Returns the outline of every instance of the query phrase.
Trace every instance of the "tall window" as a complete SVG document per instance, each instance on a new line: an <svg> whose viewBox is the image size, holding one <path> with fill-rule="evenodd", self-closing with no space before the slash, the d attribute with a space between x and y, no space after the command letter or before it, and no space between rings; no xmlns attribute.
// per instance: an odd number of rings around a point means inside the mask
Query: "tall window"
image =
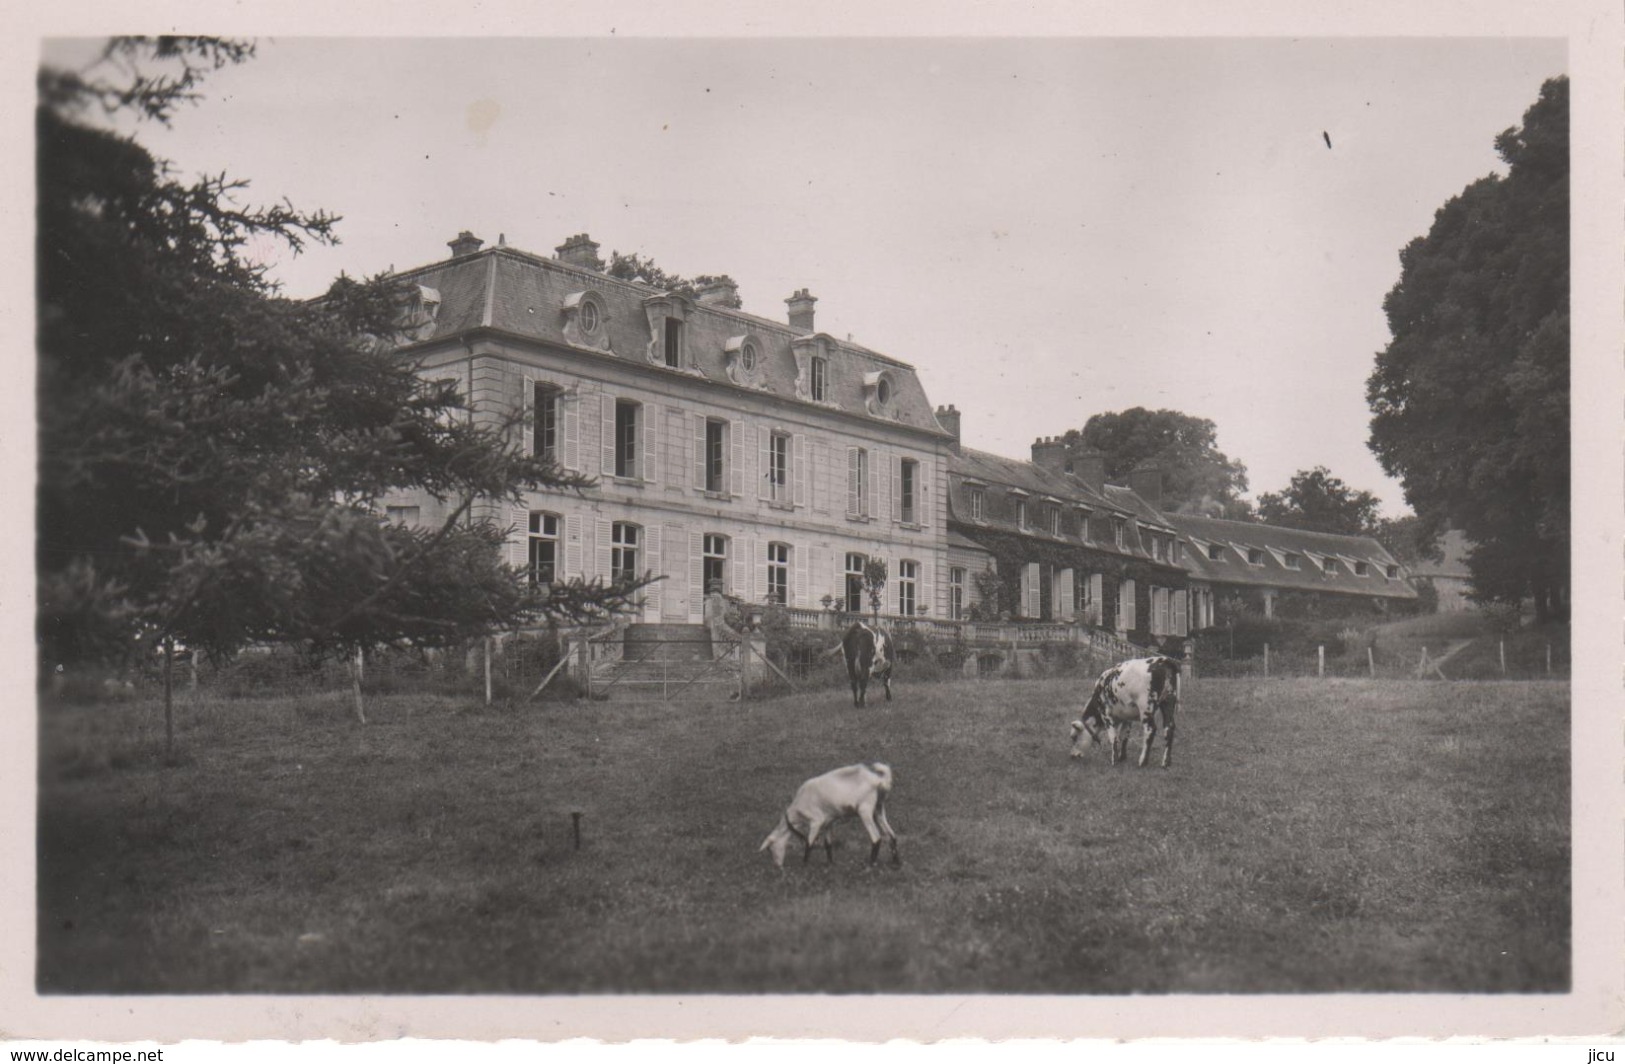
<svg viewBox="0 0 1625 1064"><path fill-rule="evenodd" d="M1126 523L1123 519L1113 519L1113 527L1114 545L1119 549L1123 549L1125 545L1125 535Z"/></svg>
<svg viewBox="0 0 1625 1064"><path fill-rule="evenodd" d="M983 519L985 511L985 494L981 489L973 488L968 492L970 515L971 519L978 521Z"/></svg>
<svg viewBox="0 0 1625 1064"><path fill-rule="evenodd" d="M788 477L790 454L790 437L782 433L775 432L770 435L767 473L770 500L777 502L789 502Z"/></svg>
<svg viewBox="0 0 1625 1064"><path fill-rule="evenodd" d="M613 581L632 580L640 575L638 567L639 527L630 523L618 522L612 526L611 561L611 576Z"/></svg>
<svg viewBox="0 0 1625 1064"><path fill-rule="evenodd" d="M727 561L728 541L727 537L719 534L706 534L703 539L703 586L708 594L712 589L728 590L727 574Z"/></svg>
<svg viewBox="0 0 1625 1064"><path fill-rule="evenodd" d="M1051 535L1059 537L1061 533L1061 513L1060 508L1056 506L1048 507L1047 516L1048 530Z"/></svg>
<svg viewBox="0 0 1625 1064"><path fill-rule="evenodd" d="M918 601L917 590L919 575L919 563L911 560L903 560L898 562L898 611L901 616L914 616L917 612Z"/></svg>
<svg viewBox="0 0 1625 1064"><path fill-rule="evenodd" d="M1090 538L1090 511L1081 508L1078 512L1078 518L1079 538L1086 541Z"/></svg>
<svg viewBox="0 0 1625 1064"><path fill-rule="evenodd" d="M1162 561L1166 560L1167 556L1167 541L1165 537L1153 534L1152 537L1153 555L1155 560Z"/></svg>
<svg viewBox="0 0 1625 1064"><path fill-rule="evenodd" d="M664 354L665 364L669 367L678 368L681 364L681 343L683 322L679 319L667 316L664 321Z"/></svg>
<svg viewBox="0 0 1625 1064"><path fill-rule="evenodd" d="M1028 530L1028 520L1027 503L1025 499L1017 499L1016 506L1016 520L1018 528L1023 531Z"/></svg>
<svg viewBox="0 0 1625 1064"><path fill-rule="evenodd" d="M1074 597L1075 613L1090 623L1098 623L1098 618L1094 594L1095 584L1092 574L1085 570L1074 570Z"/></svg>
<svg viewBox="0 0 1625 1064"><path fill-rule="evenodd" d="M766 597L769 602L784 604L788 602L790 548L788 544L777 542L770 542L767 546L767 585Z"/></svg>
<svg viewBox="0 0 1625 1064"><path fill-rule="evenodd" d="M866 516L868 512L869 478L869 455L866 449L859 447L848 448L849 463L848 492L848 502L847 513L851 516Z"/></svg>
<svg viewBox="0 0 1625 1064"><path fill-rule="evenodd" d="M864 606L864 589L863 570L866 559L865 555L856 552L846 554L845 583L845 610L851 613L862 613Z"/></svg>
<svg viewBox="0 0 1625 1064"><path fill-rule="evenodd" d="M719 493L727 491L727 480L726 457L728 449L727 444L727 423L720 419L710 418L706 420L705 433L705 491Z"/></svg>
<svg viewBox="0 0 1625 1064"><path fill-rule="evenodd" d="M539 381L533 383L533 409L532 448L533 454L548 461L557 462L561 460L559 407L561 399L561 389L554 385Z"/></svg>
<svg viewBox="0 0 1625 1064"><path fill-rule="evenodd" d="M636 479L639 475L639 419L640 404L627 400L617 400L615 408L615 476Z"/></svg>
<svg viewBox="0 0 1625 1064"><path fill-rule="evenodd" d="M959 567L949 569L949 620L962 620L964 616L964 604L966 577L966 569Z"/></svg>
<svg viewBox="0 0 1625 1064"><path fill-rule="evenodd" d="M810 396L815 401L825 401L827 389L827 364L825 358L815 356L811 358L810 369Z"/></svg>
<svg viewBox="0 0 1625 1064"><path fill-rule="evenodd" d="M529 584L533 587L556 583L559 533L559 517L555 514L533 511L529 515L528 556L527 569Z"/></svg>
<svg viewBox="0 0 1625 1064"><path fill-rule="evenodd" d="M901 459L900 464L900 513L902 523L913 524L918 522L918 497L919 463L913 459Z"/></svg>

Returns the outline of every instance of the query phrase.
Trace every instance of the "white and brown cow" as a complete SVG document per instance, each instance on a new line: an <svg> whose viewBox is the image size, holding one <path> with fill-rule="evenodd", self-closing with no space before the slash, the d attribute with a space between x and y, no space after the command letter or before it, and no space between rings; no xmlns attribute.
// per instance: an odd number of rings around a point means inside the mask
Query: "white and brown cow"
<svg viewBox="0 0 1625 1064"><path fill-rule="evenodd" d="M1135 721L1142 723L1144 739L1138 766L1146 766L1157 729L1157 718L1160 713L1164 740L1163 767L1169 767L1175 731L1175 717L1179 691L1180 663L1164 655L1125 661L1105 670L1099 678L1080 718L1071 723L1072 745L1071 756L1079 759L1104 731L1109 739L1111 761L1114 765L1125 759L1129 736L1126 728Z"/></svg>
<svg viewBox="0 0 1625 1064"><path fill-rule="evenodd" d="M890 680L893 659L890 637L877 626L872 627L860 621L852 624L843 637L841 645L852 689L854 706L865 706L867 686L872 679L884 685L886 701L892 700Z"/></svg>

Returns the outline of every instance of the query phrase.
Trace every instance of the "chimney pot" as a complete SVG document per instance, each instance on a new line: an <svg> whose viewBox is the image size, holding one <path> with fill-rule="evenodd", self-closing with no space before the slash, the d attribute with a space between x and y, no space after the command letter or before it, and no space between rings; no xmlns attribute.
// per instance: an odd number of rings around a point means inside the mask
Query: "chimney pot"
<svg viewBox="0 0 1625 1064"><path fill-rule="evenodd" d="M483 245L483 239L476 237L468 230L462 230L454 240L448 242L448 246L451 250L454 257L463 257L477 252Z"/></svg>
<svg viewBox="0 0 1625 1064"><path fill-rule="evenodd" d="M737 309L742 306L738 293L738 284L725 277L719 277L707 283L698 293L698 297L701 302Z"/></svg>
<svg viewBox="0 0 1625 1064"><path fill-rule="evenodd" d="M957 448L960 442L961 434L961 415L952 404L945 407L939 407L936 413L936 417L940 426L953 437L953 446Z"/></svg>

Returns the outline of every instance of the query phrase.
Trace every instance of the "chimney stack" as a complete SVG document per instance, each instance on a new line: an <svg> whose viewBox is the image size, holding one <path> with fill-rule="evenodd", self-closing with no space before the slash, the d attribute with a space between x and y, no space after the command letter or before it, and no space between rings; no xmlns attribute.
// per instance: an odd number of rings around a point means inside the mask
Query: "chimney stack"
<svg viewBox="0 0 1625 1064"><path fill-rule="evenodd" d="M1142 498L1160 511L1162 499L1162 469L1156 462L1148 461L1136 467L1129 475L1129 487Z"/></svg>
<svg viewBox="0 0 1625 1064"><path fill-rule="evenodd" d="M462 230L454 240L448 242L448 246L451 250L453 257L458 258L473 254L481 248L484 242L481 238L475 237L469 230Z"/></svg>
<svg viewBox="0 0 1625 1064"><path fill-rule="evenodd" d="M713 279L700 288L698 298L702 302L739 310L742 304L738 294L738 284L724 276Z"/></svg>
<svg viewBox="0 0 1625 1064"><path fill-rule="evenodd" d="M788 322L791 328L802 336L814 333L814 305L817 301L816 297L811 296L808 290L804 288L797 291L785 301L788 306Z"/></svg>
<svg viewBox="0 0 1625 1064"><path fill-rule="evenodd" d="M957 449L961 440L961 414L954 405L950 404L946 406L939 406L935 413L936 419L941 428L952 435L954 442L953 446Z"/></svg>
<svg viewBox="0 0 1625 1064"><path fill-rule="evenodd" d="M565 242L555 249L555 257L566 265L598 272L602 272L606 266L598 254L599 244L591 239L588 234L582 233L569 236Z"/></svg>
<svg viewBox="0 0 1625 1064"><path fill-rule="evenodd" d="M1039 437L1032 445L1032 463L1048 471L1059 473L1070 472L1066 467L1068 450L1063 437Z"/></svg>
<svg viewBox="0 0 1625 1064"><path fill-rule="evenodd" d="M1104 452L1087 447L1080 441L1070 454L1070 472L1083 483L1097 493L1104 493L1106 457Z"/></svg>

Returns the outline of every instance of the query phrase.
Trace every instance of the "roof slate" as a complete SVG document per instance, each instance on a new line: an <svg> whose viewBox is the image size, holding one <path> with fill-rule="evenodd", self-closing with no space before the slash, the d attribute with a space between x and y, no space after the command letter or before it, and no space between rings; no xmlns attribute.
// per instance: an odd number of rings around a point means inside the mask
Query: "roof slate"
<svg viewBox="0 0 1625 1064"><path fill-rule="evenodd" d="M550 345L571 347L564 335L564 302L569 295L591 290L603 301L611 353L585 348L576 349L658 370L645 356L652 337L644 301L664 293L644 283L624 281L502 245L401 273L398 277L439 290L442 300L433 331L425 341L441 340L483 325ZM829 359L827 406L883 423L895 423L946 437L912 366L855 344L822 335ZM704 378L734 385L728 374L725 348L730 339L751 334L760 346L759 370L750 386L795 401L798 365L790 343L800 335L786 324L710 303L690 299L685 333L689 353ZM887 370L895 393L885 414L871 414L866 403L864 374Z"/></svg>
<svg viewBox="0 0 1625 1064"><path fill-rule="evenodd" d="M1385 577L1387 566L1398 564L1376 539L1276 527L1258 523L1167 513L1164 520L1193 545L1185 551L1184 564L1194 577L1216 583L1261 586L1412 599L1417 594L1406 580ZM1263 565L1252 565L1236 552L1236 546L1263 549ZM1369 562L1370 576L1356 576L1341 558ZM1301 569L1288 569L1276 555L1290 552L1302 556ZM1327 555L1340 560L1337 575L1326 575L1320 562ZM1202 544L1217 543L1223 548L1222 560L1208 559Z"/></svg>

